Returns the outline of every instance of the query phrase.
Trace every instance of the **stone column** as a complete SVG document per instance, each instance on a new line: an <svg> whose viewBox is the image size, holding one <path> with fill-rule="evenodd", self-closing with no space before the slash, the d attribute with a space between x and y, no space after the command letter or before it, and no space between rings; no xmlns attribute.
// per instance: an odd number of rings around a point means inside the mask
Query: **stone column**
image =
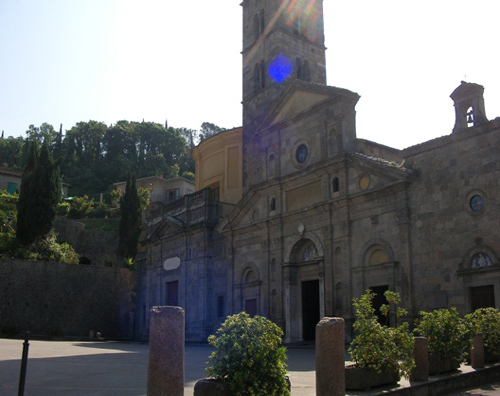
<svg viewBox="0 0 500 396"><path fill-rule="evenodd" d="M414 339L415 341L413 353L415 361L415 368L411 371L410 376L410 381L427 381L429 373L428 364L428 345L426 337L415 337Z"/></svg>
<svg viewBox="0 0 500 396"><path fill-rule="evenodd" d="M484 341L482 333L477 333L474 337L473 342L473 346L471 352L471 364L472 368L476 369L485 367L484 362Z"/></svg>
<svg viewBox="0 0 500 396"><path fill-rule="evenodd" d="M184 352L185 330L185 314L183 308L170 306L169 307L152 307L150 312L151 316L150 323L149 346L148 378L147 391L147 396L161 396L165 395L174 396L184 396Z"/></svg>
<svg viewBox="0 0 500 396"><path fill-rule="evenodd" d="M316 396L336 396L345 395L345 326L344 319L340 318L324 317L316 326Z"/></svg>

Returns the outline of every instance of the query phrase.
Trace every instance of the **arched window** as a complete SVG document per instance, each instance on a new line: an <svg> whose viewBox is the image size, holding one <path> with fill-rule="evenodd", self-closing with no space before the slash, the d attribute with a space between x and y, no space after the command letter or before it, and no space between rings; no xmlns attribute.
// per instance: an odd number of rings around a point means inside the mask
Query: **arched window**
<svg viewBox="0 0 500 396"><path fill-rule="evenodd" d="M309 63L306 59L303 64L302 76L303 80L309 82L310 80L310 72Z"/></svg>
<svg viewBox="0 0 500 396"><path fill-rule="evenodd" d="M303 239L298 241L292 249L290 260L291 262L300 263L311 261L317 259L319 255L318 249L312 240L308 239Z"/></svg>
<svg viewBox="0 0 500 396"><path fill-rule="evenodd" d="M339 181L338 177L334 177L332 181L332 190L335 194L335 192L339 192L340 188Z"/></svg>
<svg viewBox="0 0 500 396"><path fill-rule="evenodd" d="M302 32L302 22L300 16L297 16L297 18L294 23L293 26L293 30L295 34L300 35Z"/></svg>
<svg viewBox="0 0 500 396"><path fill-rule="evenodd" d="M276 209L276 198L274 197L272 197L270 201L270 211L275 211Z"/></svg>
<svg viewBox="0 0 500 396"><path fill-rule="evenodd" d="M266 85L265 66L264 60L262 60L260 64L260 85L262 89L265 88Z"/></svg>
<svg viewBox="0 0 500 396"><path fill-rule="evenodd" d="M475 125L474 114L474 110L472 106L467 109L467 125L468 127L472 127Z"/></svg>
<svg viewBox="0 0 500 396"><path fill-rule="evenodd" d="M276 174L276 163L274 154L271 154L268 159L268 178L274 178Z"/></svg>
<svg viewBox="0 0 500 396"><path fill-rule="evenodd" d="M371 265L375 265L379 264L388 263L390 260L388 255L385 251L380 248L375 248L370 254L368 260L368 264Z"/></svg>
<svg viewBox="0 0 500 396"><path fill-rule="evenodd" d="M259 64L255 64L253 76L253 88L254 93L257 93L260 89L261 85L260 78L260 68Z"/></svg>
<svg viewBox="0 0 500 396"><path fill-rule="evenodd" d="M479 252L474 255L471 259L470 264L470 268L473 269L478 269L487 268L491 266L492 265L492 261L489 255L483 252Z"/></svg>
<svg viewBox="0 0 500 396"><path fill-rule="evenodd" d="M254 40L257 40L260 34L260 24L259 17L256 13L256 15L254 15L254 23L253 21L254 27Z"/></svg>
<svg viewBox="0 0 500 396"><path fill-rule="evenodd" d="M296 61L296 78L298 79L302 79L302 60L299 58L297 58Z"/></svg>
<svg viewBox="0 0 500 396"><path fill-rule="evenodd" d="M261 10L260 13L260 34L263 34L265 29L265 25L264 10Z"/></svg>

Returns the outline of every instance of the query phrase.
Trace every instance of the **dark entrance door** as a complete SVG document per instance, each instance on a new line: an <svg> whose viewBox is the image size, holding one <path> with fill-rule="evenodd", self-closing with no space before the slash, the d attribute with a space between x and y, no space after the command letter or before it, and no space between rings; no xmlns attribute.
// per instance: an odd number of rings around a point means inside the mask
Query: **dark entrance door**
<svg viewBox="0 0 500 396"><path fill-rule="evenodd" d="M320 309L319 286L319 280L315 280L311 281L302 281L302 314L303 336L303 340L315 340L315 328L320 319Z"/></svg>
<svg viewBox="0 0 500 396"><path fill-rule="evenodd" d="M166 287L166 302L167 306L178 306L178 300L179 302L178 295L178 281L175 281L171 282L167 282Z"/></svg>
<svg viewBox="0 0 500 396"><path fill-rule="evenodd" d="M375 313L378 317L378 319L381 324L385 324L389 325L389 318L387 318L380 313L380 307L384 304L388 303L386 298L384 294L388 289L388 285L384 285L380 286L370 287L370 289L375 295L372 301L373 308L375 309Z"/></svg>
<svg viewBox="0 0 500 396"><path fill-rule="evenodd" d="M471 304L471 308L472 312L480 308L495 307L494 286L492 285L483 286L473 287L470 290Z"/></svg>
<svg viewBox="0 0 500 396"><path fill-rule="evenodd" d="M257 315L257 299L248 299L246 300L245 301L245 312L247 312L251 318Z"/></svg>

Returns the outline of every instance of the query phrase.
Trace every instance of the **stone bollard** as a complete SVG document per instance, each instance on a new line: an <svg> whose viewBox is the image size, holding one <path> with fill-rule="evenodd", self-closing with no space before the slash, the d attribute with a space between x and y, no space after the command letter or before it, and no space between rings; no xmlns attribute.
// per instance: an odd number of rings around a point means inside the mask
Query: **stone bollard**
<svg viewBox="0 0 500 396"><path fill-rule="evenodd" d="M473 346L471 352L471 364L472 368L477 369L485 367L484 360L484 341L482 333L477 333L474 337L473 342Z"/></svg>
<svg viewBox="0 0 500 396"><path fill-rule="evenodd" d="M413 351L415 362L415 368L411 371L410 376L410 381L427 381L429 376L428 345L426 337L414 337L415 342Z"/></svg>
<svg viewBox="0 0 500 396"><path fill-rule="evenodd" d="M149 341L149 352L148 373L147 396L184 396L184 352L185 330L185 316L183 308L178 307L166 306L160 307L156 306L151 309L151 315Z"/></svg>
<svg viewBox="0 0 500 396"><path fill-rule="evenodd" d="M340 318L324 317L316 326L316 396L336 396L345 395L345 328L344 319Z"/></svg>

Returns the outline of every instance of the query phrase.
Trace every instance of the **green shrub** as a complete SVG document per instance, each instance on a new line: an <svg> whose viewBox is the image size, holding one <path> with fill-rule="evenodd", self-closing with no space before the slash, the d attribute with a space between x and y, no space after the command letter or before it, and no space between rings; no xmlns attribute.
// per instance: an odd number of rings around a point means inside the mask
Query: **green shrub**
<svg viewBox="0 0 500 396"><path fill-rule="evenodd" d="M353 302L356 312L356 320L353 326L357 333L349 348L349 354L358 367L370 368L380 373L397 371L399 375L408 376L414 366L413 350L414 344L414 338L409 329L409 325L405 322L397 327L390 327L380 324L373 308L372 301L375 295L371 290L367 290L360 298L354 298ZM386 291L385 295L390 305L381 306L381 313L387 317L390 313L390 309L400 303L400 298L397 293ZM397 307L395 314L399 318L407 313L404 309Z"/></svg>
<svg viewBox="0 0 500 396"><path fill-rule="evenodd" d="M92 209L93 205L93 200L88 198L86 195L82 197L74 197L67 217L74 219L81 219L86 217Z"/></svg>
<svg viewBox="0 0 500 396"><path fill-rule="evenodd" d="M484 345L486 350L496 356L500 356L500 311L495 308L481 308L465 316L465 320L473 325L473 334L480 332L483 333Z"/></svg>
<svg viewBox="0 0 500 396"><path fill-rule="evenodd" d="M420 311L421 319L417 321L417 325L415 329L416 333L427 338L429 352L437 354L443 358L456 360L458 362L462 360L470 346L471 335L473 331L471 323L464 320L460 317L456 308L452 308L435 310L431 312Z"/></svg>
<svg viewBox="0 0 500 396"><path fill-rule="evenodd" d="M88 212L88 217L91 218L97 218L102 219L106 217L107 211L106 205L104 203L100 202L93 208Z"/></svg>
<svg viewBox="0 0 500 396"><path fill-rule="evenodd" d="M62 202L58 204L57 214L60 216L64 216L68 215L70 208L70 204L67 202Z"/></svg>
<svg viewBox="0 0 500 396"><path fill-rule="evenodd" d="M234 396L244 396L248 395L259 396L285 396L290 395L286 379L286 348L280 347L282 334L282 330L275 324L263 317L259 316L252 318L245 311L235 315L229 316L215 335L211 335L208 339L209 344L217 348L210 356L207 370L209 375L220 381L227 382Z"/></svg>
<svg viewBox="0 0 500 396"><path fill-rule="evenodd" d="M15 232L0 232L0 257L13 257L14 253L19 246L19 243L15 236Z"/></svg>
<svg viewBox="0 0 500 396"><path fill-rule="evenodd" d="M17 204L19 196L18 194L10 194L5 190L0 190L0 233L15 233L15 226L17 218Z"/></svg>
<svg viewBox="0 0 500 396"><path fill-rule="evenodd" d="M79 256L69 244L65 243L59 244L56 240L56 234L52 232L50 234L27 246L17 246L17 249L13 252L12 257L34 261L49 261L62 262L72 264L78 264L79 260Z"/></svg>

